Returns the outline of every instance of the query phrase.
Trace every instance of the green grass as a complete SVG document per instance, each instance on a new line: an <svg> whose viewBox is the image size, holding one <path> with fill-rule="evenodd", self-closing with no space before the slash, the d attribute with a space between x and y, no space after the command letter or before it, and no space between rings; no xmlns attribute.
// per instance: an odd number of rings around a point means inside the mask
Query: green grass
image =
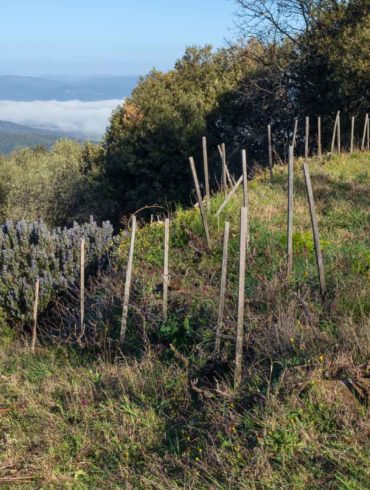
<svg viewBox="0 0 370 490"><path fill-rule="evenodd" d="M164 227L159 223L138 230L126 354L113 363L102 356L68 347L42 346L33 357L26 346L15 340L13 332L3 326L0 349L0 487L27 489L130 489L366 489L370 487L369 408L359 403L340 380L349 378L356 380L370 375L365 366L370 356L369 317L370 242L369 201L370 155L359 153L321 162L311 160L310 167L323 250L329 294L325 306L320 300L312 237L303 177L299 161L295 168L294 267L291 279L286 281L286 168L276 167L272 184L264 173L249 183L251 243L247 261L244 368L242 392L234 393L232 386L238 273L238 228L241 193L229 204L218 221L214 216L224 196L214 195L209 218L213 253L207 253L198 209L178 210L171 223L169 320L165 324L161 319L161 275ZM230 255L221 360L212 357L218 301L223 226L226 219L231 223ZM122 238L118 253L124 266L127 256L127 238Z"/></svg>

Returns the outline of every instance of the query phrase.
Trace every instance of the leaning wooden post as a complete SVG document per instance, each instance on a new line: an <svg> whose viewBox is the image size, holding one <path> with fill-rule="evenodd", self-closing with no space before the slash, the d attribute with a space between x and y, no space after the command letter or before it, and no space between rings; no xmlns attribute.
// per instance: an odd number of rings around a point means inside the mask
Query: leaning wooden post
<svg viewBox="0 0 370 490"><path fill-rule="evenodd" d="M206 137L202 137L203 156L204 174L205 184L206 198L207 206L207 210L210 211L210 192L209 177L208 158L207 145L207 141Z"/></svg>
<svg viewBox="0 0 370 490"><path fill-rule="evenodd" d="M224 322L223 318L224 318L225 295L226 291L227 267L228 259L228 245L229 241L230 223L225 221L224 233L223 250L222 269L221 274L220 295L217 326L216 330L215 349L215 353L220 354L221 336L221 332Z"/></svg>
<svg viewBox="0 0 370 490"><path fill-rule="evenodd" d="M335 141L337 131L338 119L339 110L336 115L333 131L332 137L331 148L331 155L335 154L334 153Z"/></svg>
<svg viewBox="0 0 370 490"><path fill-rule="evenodd" d="M354 147L354 134L355 122L355 118L353 115L351 118L351 127L350 144L350 153L353 153Z"/></svg>
<svg viewBox="0 0 370 490"><path fill-rule="evenodd" d="M337 116L338 120L337 125L337 150L339 156L341 153L341 126L340 115L340 111L338 111L338 115Z"/></svg>
<svg viewBox="0 0 370 490"><path fill-rule="evenodd" d="M298 127L298 118L295 118L294 124L294 128L292 142L293 150L295 149L296 143L296 139Z"/></svg>
<svg viewBox="0 0 370 490"><path fill-rule="evenodd" d="M137 222L136 224L136 218L135 214L132 218L132 222L131 237L129 253L126 275L125 287L124 292L123 307L121 323L120 337L120 341L121 345L124 342L127 328L128 310L130 294L131 283L133 262L135 238Z"/></svg>
<svg viewBox="0 0 370 490"><path fill-rule="evenodd" d="M235 391L240 387L242 379L242 358L243 350L244 328L245 293L245 280L246 258L247 233L246 224L247 215L246 212L246 208L242 207L240 215L240 246L239 269L238 305L237 332L236 345L235 362L234 385Z"/></svg>
<svg viewBox="0 0 370 490"><path fill-rule="evenodd" d="M220 214L232 198L235 194L237 191L243 180L243 176L242 175L239 179L228 194L219 208L216 213L215 216L219 216Z"/></svg>
<svg viewBox="0 0 370 490"><path fill-rule="evenodd" d="M35 354L35 349L37 338L37 318L38 314L39 292L40 282L39 277L36 281L35 286L35 294L33 312L33 322L32 337L31 350L32 354Z"/></svg>
<svg viewBox="0 0 370 490"><path fill-rule="evenodd" d="M322 135L321 126L321 119L320 115L317 119L317 138L318 154L318 158L321 159L322 157L322 146L321 133Z"/></svg>
<svg viewBox="0 0 370 490"><path fill-rule="evenodd" d="M273 175L273 166L272 147L272 140L271 129L271 125L269 124L267 128L268 134L268 151L269 165L270 177L272 181Z"/></svg>
<svg viewBox="0 0 370 490"><path fill-rule="evenodd" d="M163 280L163 316L165 321L167 320L168 306L168 297L169 275L169 220L167 217L165 220L165 226L164 249L164 257Z"/></svg>
<svg viewBox="0 0 370 490"><path fill-rule="evenodd" d="M219 145L217 145L217 146L220 156L222 164L224 163L224 159L223 155L225 154L225 162L226 178L226 182L228 181L231 186L234 186L236 182L235 181L230 174L227 164L226 157L226 151L225 147L223 150L222 147ZM221 175L221 180L223 180L223 175ZM221 188L222 186L222 181L221 183Z"/></svg>
<svg viewBox="0 0 370 490"><path fill-rule="evenodd" d="M250 238L249 227L249 210L248 189L248 184L247 163L247 157L246 150L242 150L242 160L243 182L243 207L245 207L247 211L246 213L247 215L247 250L249 247Z"/></svg>
<svg viewBox="0 0 370 490"><path fill-rule="evenodd" d="M321 296L324 301L326 294L326 284L324 272L323 259L321 250L319 232L317 218L314 201L311 179L309 173L308 166L304 163L303 168L307 191L311 220L313 234L315 247L317 267L318 271L320 287Z"/></svg>
<svg viewBox="0 0 370 490"><path fill-rule="evenodd" d="M309 152L309 117L306 117L305 120L305 161L307 164Z"/></svg>
<svg viewBox="0 0 370 490"><path fill-rule="evenodd" d="M189 157L189 160L193 178L199 207L201 214L203 225L205 232L206 237L207 245L210 250L211 246L211 242L209 233L208 226L207 218L203 203L202 197L201 195L199 183L197 175L194 161L193 157Z"/></svg>
<svg viewBox="0 0 370 490"><path fill-rule="evenodd" d="M366 114L365 117L365 119L363 133L361 145L361 150L363 151L365 148L365 141L367 132L368 118L368 114Z"/></svg>
<svg viewBox="0 0 370 490"><path fill-rule="evenodd" d="M82 237L80 247L80 339L84 336L85 331L84 327L85 305L85 239Z"/></svg>
<svg viewBox="0 0 370 490"><path fill-rule="evenodd" d="M222 188L226 195L227 185L227 173L226 166L227 168L226 155L226 147L224 143L223 142L221 146L222 156Z"/></svg>
<svg viewBox="0 0 370 490"><path fill-rule="evenodd" d="M289 148L288 181L288 215L287 238L287 277L289 277L292 271L293 259L293 196L294 188L293 190L294 180L293 182L294 174L294 155L293 148L291 145Z"/></svg>

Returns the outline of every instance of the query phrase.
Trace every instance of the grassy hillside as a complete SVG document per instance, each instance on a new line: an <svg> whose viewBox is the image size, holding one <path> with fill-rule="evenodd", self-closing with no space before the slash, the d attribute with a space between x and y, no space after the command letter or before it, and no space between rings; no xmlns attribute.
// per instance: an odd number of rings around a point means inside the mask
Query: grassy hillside
<svg viewBox="0 0 370 490"><path fill-rule="evenodd" d="M163 246L163 223L148 224L139 230L135 249L134 276L127 341L122 353L116 352L107 338L117 336L124 274L119 270L95 283L88 297L92 317L96 303L104 303L111 316L100 319L97 337L104 357L63 346L39 347L35 357L6 325L1 330L0 365L0 486L24 488L116 489L120 488L157 489L282 489L365 489L370 487L370 424L368 402L370 395L370 287L370 198L370 155L356 154L319 162L309 162L322 241L328 293L325 305L320 300L309 214L300 161L295 166L294 270L291 279L286 281L286 168L277 166L272 184L263 173L250 183L250 247L247 260L245 334L243 385L240 393L233 393L233 378L237 293L239 208L243 199L239 193L218 220L213 216L224 198L220 194L213 197L210 221L212 252L206 250L198 209L178 210L171 221L169 320L164 324L161 318L161 277ZM220 359L212 355L217 314L224 220L231 222L231 234L226 309ZM123 235L117 252L122 266L126 265L128 238Z"/></svg>

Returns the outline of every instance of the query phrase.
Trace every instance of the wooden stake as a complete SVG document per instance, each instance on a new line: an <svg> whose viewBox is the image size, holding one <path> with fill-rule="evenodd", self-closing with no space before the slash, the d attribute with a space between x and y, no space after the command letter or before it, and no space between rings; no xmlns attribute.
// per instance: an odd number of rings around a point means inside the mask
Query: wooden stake
<svg viewBox="0 0 370 490"><path fill-rule="evenodd" d="M368 118L368 114L366 114L365 119L364 125L363 134L361 145L361 149L362 151L365 150L365 141L367 133Z"/></svg>
<svg viewBox="0 0 370 490"><path fill-rule="evenodd" d="M232 177L229 171L227 163L226 164L226 174L228 182L230 186L234 186L236 183L235 179Z"/></svg>
<svg viewBox="0 0 370 490"><path fill-rule="evenodd" d="M227 167L226 158L226 148L224 143L223 142L221 146L222 152L222 188L226 195L227 185L227 178L226 165Z"/></svg>
<svg viewBox="0 0 370 490"><path fill-rule="evenodd" d="M169 275L169 227L170 223L168 217L165 220L165 226L164 249L164 258L163 281L163 316L165 321L167 320L168 304L168 297Z"/></svg>
<svg viewBox="0 0 370 490"><path fill-rule="evenodd" d="M224 233L223 250L222 269L221 273L220 296L219 305L217 326L216 330L215 349L215 353L218 354L220 353L221 338L221 331L224 324L224 310L225 302L226 284L227 274L228 252L229 235L230 227L230 223L225 221Z"/></svg>
<svg viewBox="0 0 370 490"><path fill-rule="evenodd" d="M367 151L369 151L370 149L370 128L369 117L367 114Z"/></svg>
<svg viewBox="0 0 370 490"><path fill-rule="evenodd" d="M287 238L287 274L288 279L292 271L293 261L293 196L294 188L293 190L294 180L294 155L293 148L291 145L289 148L288 179L288 215Z"/></svg>
<svg viewBox="0 0 370 490"><path fill-rule="evenodd" d="M250 238L249 225L249 209L248 188L248 184L247 163L247 159L246 150L242 150L242 160L243 182L243 207L245 207L247 211L246 213L247 215L247 250L249 247Z"/></svg>
<svg viewBox="0 0 370 490"><path fill-rule="evenodd" d="M239 269L238 305L237 335L236 342L234 385L235 390L239 389L242 379L242 360L243 350L244 328L245 293L245 280L246 258L246 245L247 237L246 220L247 216L246 212L246 208L242 207L240 217L240 246Z"/></svg>
<svg viewBox="0 0 370 490"><path fill-rule="evenodd" d="M85 305L85 239L83 238L80 245L80 338L84 337L85 331L84 325Z"/></svg>
<svg viewBox="0 0 370 490"><path fill-rule="evenodd" d="M194 161L193 157L190 157L189 160L193 177L199 207L201 214L204 229L206 237L207 245L210 250L211 247L211 243L210 238L206 213L204 208L201 194L197 175Z"/></svg>
<svg viewBox="0 0 370 490"><path fill-rule="evenodd" d="M293 150L295 149L296 145L296 139L298 127L298 118L295 118L294 123L294 128L292 142Z"/></svg>
<svg viewBox="0 0 370 490"><path fill-rule="evenodd" d="M317 142L318 146L318 158L321 159L322 157L322 149L321 132L321 117L319 116L317 120L318 124Z"/></svg>
<svg viewBox="0 0 370 490"><path fill-rule="evenodd" d="M334 125L332 138L331 149L331 155L333 155L334 154L335 140L337 129L338 121L338 117L339 111L338 111L335 119L335 123Z"/></svg>
<svg viewBox="0 0 370 490"><path fill-rule="evenodd" d="M211 202L210 197L209 173L208 164L207 140L204 136L202 139L203 154L204 176L205 182L206 200L207 206L207 210L210 211L210 206Z"/></svg>
<svg viewBox="0 0 370 490"><path fill-rule="evenodd" d="M39 294L40 282L39 277L36 281L35 288L34 308L33 309L33 322L32 337L31 350L32 354L35 354L35 349L37 338L37 320L38 312Z"/></svg>
<svg viewBox="0 0 370 490"><path fill-rule="evenodd" d="M337 118L338 118L337 127L337 150L339 156L341 153L341 126L340 115L340 111L338 111Z"/></svg>
<svg viewBox="0 0 370 490"><path fill-rule="evenodd" d="M238 189L241 184L243 180L243 176L241 176L235 185L231 190L224 200L222 204L216 213L215 216L219 216L220 214L231 199L234 195Z"/></svg>
<svg viewBox="0 0 370 490"><path fill-rule="evenodd" d="M306 117L305 120L305 160L306 164L308 162L309 148L309 117Z"/></svg>
<svg viewBox="0 0 370 490"><path fill-rule="evenodd" d="M136 229L137 226L135 214L132 218L132 222L131 237L129 253L126 275L125 287L124 292L123 307L121 323L120 340L121 345L124 342L127 328L128 310L130 294L133 261Z"/></svg>
<svg viewBox="0 0 370 490"><path fill-rule="evenodd" d="M327 292L324 271L323 261L320 243L320 239L317 218L315 207L311 180L307 164L304 164L303 167L307 191L309 207L310 211L311 219L312 229L314 240L318 273L320 286L321 296L324 301Z"/></svg>
<svg viewBox="0 0 370 490"><path fill-rule="evenodd" d="M226 174L226 178L229 183L230 186L234 186L236 182L235 183L235 179L232 178L229 171L226 159L226 152L225 154L225 164ZM219 145L217 145L217 146L220 156L222 164L224 160L223 155L223 150L221 146ZM221 185L222 187L222 183L221 181Z"/></svg>
<svg viewBox="0 0 370 490"><path fill-rule="evenodd" d="M355 117L352 116L351 119L351 128L350 145L350 153L353 153L354 147L354 135L355 121Z"/></svg>
<svg viewBox="0 0 370 490"><path fill-rule="evenodd" d="M272 181L273 175L273 166L272 147L272 140L271 129L271 125L269 124L267 128L268 130L268 153L269 163L270 177Z"/></svg>

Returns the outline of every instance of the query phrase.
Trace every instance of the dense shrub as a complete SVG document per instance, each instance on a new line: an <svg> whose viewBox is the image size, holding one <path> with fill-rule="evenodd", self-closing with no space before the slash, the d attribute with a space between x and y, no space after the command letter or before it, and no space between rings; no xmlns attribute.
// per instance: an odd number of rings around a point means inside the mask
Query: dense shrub
<svg viewBox="0 0 370 490"><path fill-rule="evenodd" d="M100 228L92 218L89 223L81 225L75 223L72 228L57 228L51 231L47 227L42 221L36 221L32 223L8 221L0 228L0 268L1 272L0 281L0 306L4 311L8 319L13 322L29 320L32 315L36 279L40 277L40 304L39 311L44 310L52 299L65 290L79 278L80 250L81 239L85 237L86 265L89 269L101 268L107 258L112 240L113 230L109 222L104 222Z"/></svg>

